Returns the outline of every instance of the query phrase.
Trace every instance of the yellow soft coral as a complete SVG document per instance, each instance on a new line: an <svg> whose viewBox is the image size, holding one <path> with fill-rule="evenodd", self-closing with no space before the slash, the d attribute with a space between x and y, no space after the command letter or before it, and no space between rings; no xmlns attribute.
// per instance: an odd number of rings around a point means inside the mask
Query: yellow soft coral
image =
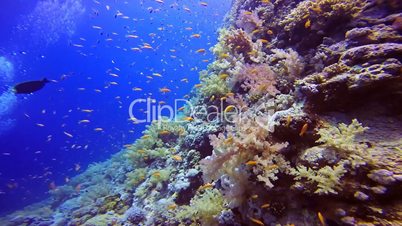
<svg viewBox="0 0 402 226"><path fill-rule="evenodd" d="M225 208L225 203L222 195L219 190L215 189L207 189L203 194L199 193L191 199L190 205L181 207L176 216L178 219L182 220L186 219L199 220L201 223L201 225L207 225L209 226L214 225L218 225L216 218Z"/></svg>
<svg viewBox="0 0 402 226"><path fill-rule="evenodd" d="M317 169L309 168L303 165L296 166L296 169L291 169L290 174L295 176L295 180L301 181L305 179L304 184L315 184L317 188L314 193L323 194L328 194L330 193L337 194L337 189L340 189L341 178L347 171L344 167L350 167L354 169L362 165L366 164L366 151L367 145L358 143L355 139L357 135L367 130L369 128L363 126L355 119L353 119L351 124L347 125L343 123L338 124L338 126L328 126L319 129L318 133L320 136L316 143L321 143L321 147L332 149L335 149L341 160L336 165L332 166L328 165ZM299 182L299 184L303 184L303 182Z"/></svg>
<svg viewBox="0 0 402 226"><path fill-rule="evenodd" d="M358 144L355 140L356 136L362 133L370 128L367 127L363 127L362 124L357 121L357 119L353 119L351 124L347 125L343 123L339 123L337 127L326 127L319 129L318 133L321 137L315 142L322 143L326 146L334 147L340 150L355 150L361 148L361 144Z"/></svg>
<svg viewBox="0 0 402 226"><path fill-rule="evenodd" d="M132 187L137 185L146 179L147 172L147 168L139 168L126 174L127 180L126 178L126 183L128 187Z"/></svg>
<svg viewBox="0 0 402 226"><path fill-rule="evenodd" d="M322 194L337 194L337 189L340 189L340 180L343 175L347 172L344 166L345 162L343 160L333 167L327 166L323 167L318 170L314 170L301 165L297 167L297 170L293 169L290 169L292 175L296 176L294 180L299 180L306 179L308 184L316 184L317 188L313 193Z"/></svg>
<svg viewBox="0 0 402 226"><path fill-rule="evenodd" d="M212 75L202 78L201 77L202 85L200 89L200 90L203 96L208 98L214 95L217 96L222 96L229 92L230 91L224 79L220 78L219 76L215 74L210 74Z"/></svg>

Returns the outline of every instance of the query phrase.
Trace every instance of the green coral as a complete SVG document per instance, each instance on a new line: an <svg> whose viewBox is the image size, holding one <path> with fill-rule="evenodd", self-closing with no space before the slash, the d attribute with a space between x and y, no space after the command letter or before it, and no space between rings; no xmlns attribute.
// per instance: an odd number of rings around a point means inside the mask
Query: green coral
<svg viewBox="0 0 402 226"><path fill-rule="evenodd" d="M161 119L154 121L147 127L147 131L146 134L157 140L161 140L164 146L169 145L167 144L174 143L180 137L186 135L186 131L184 127L182 122L174 121L176 120L171 120L165 117L162 117Z"/></svg>
<svg viewBox="0 0 402 226"><path fill-rule="evenodd" d="M131 150L152 149L160 147L167 146L171 143L177 140L180 136L184 136L186 133L183 123L172 120L162 117L161 119L152 121L152 122L143 133L142 138L137 140L133 145L128 147L127 149Z"/></svg>
<svg viewBox="0 0 402 226"><path fill-rule="evenodd" d="M230 90L225 80L221 79L218 75L214 74L209 75L211 76L202 77L200 78L202 82L202 86L200 90L204 97L210 97L213 95L218 96L222 96L229 92L230 92Z"/></svg>
<svg viewBox="0 0 402 226"><path fill-rule="evenodd" d="M220 191L216 189L209 189L202 194L198 193L195 197L192 198L190 205L181 207L176 216L179 220L190 219L200 222L202 226L203 225L217 225L217 221L215 217L222 212L225 208L225 203L224 198ZM196 222L193 223L196 225Z"/></svg>
<svg viewBox="0 0 402 226"><path fill-rule="evenodd" d="M117 213L122 214L128 209L128 206L125 206L124 202L120 199L120 195L112 195L114 196L109 196L104 198L103 202L99 208L98 211L99 213L103 214L107 212L112 210Z"/></svg>
<svg viewBox="0 0 402 226"><path fill-rule="evenodd" d="M147 173L148 168L139 168L126 174L127 179L126 180L126 184L130 187L138 185L140 183L146 179Z"/></svg>
<svg viewBox="0 0 402 226"><path fill-rule="evenodd" d="M142 149L138 150L133 149L135 150L130 149L126 154L126 158L132 161L133 165L137 167L145 167L144 159L145 161L148 157L148 155L147 151Z"/></svg>
<svg viewBox="0 0 402 226"><path fill-rule="evenodd" d="M172 172L173 171L169 168L165 169L155 169L150 171L148 175L149 175L150 178L149 181L152 185L156 185L161 186L161 182L162 183L169 180L170 176L170 175Z"/></svg>
<svg viewBox="0 0 402 226"><path fill-rule="evenodd" d="M126 154L126 157L132 161L135 166L140 167L144 167L147 165L146 161L152 161L156 159L163 159L170 153L169 149L162 147L161 148L157 148L148 150L142 150L144 149L138 150L132 150Z"/></svg>
<svg viewBox="0 0 402 226"><path fill-rule="evenodd" d="M143 133L144 135L133 144L126 147L127 151L126 152L125 157L131 160L136 167L145 167L146 163L143 161L149 160L153 160L158 158L162 158L166 157L169 153L169 148L172 148L173 145L177 145L180 137L186 135L186 130L183 124L184 123L168 120L166 118L162 118L159 120L153 121L147 128Z"/></svg>
<svg viewBox="0 0 402 226"><path fill-rule="evenodd" d="M173 173L173 169L169 167L170 168L162 169L153 169L148 172L146 177L147 177L146 181L139 185L136 189L134 194L138 197L145 198L148 192L155 189L151 189L151 188L155 188L156 190L160 190L163 188L164 182L168 181L170 179L170 175Z"/></svg>

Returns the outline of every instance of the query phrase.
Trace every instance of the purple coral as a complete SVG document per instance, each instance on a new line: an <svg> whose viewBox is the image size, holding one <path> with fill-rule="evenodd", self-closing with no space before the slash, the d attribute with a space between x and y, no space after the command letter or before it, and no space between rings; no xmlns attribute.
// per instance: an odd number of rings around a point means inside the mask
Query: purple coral
<svg viewBox="0 0 402 226"><path fill-rule="evenodd" d="M259 17L257 12L255 11L251 12L243 10L241 10L239 14L238 18L236 22L236 25L244 30L248 33L250 33L257 28L261 27L263 23L263 22Z"/></svg>
<svg viewBox="0 0 402 226"><path fill-rule="evenodd" d="M134 224L138 224L145 219L145 211L135 206L133 206L127 210L125 214L126 218L126 220Z"/></svg>

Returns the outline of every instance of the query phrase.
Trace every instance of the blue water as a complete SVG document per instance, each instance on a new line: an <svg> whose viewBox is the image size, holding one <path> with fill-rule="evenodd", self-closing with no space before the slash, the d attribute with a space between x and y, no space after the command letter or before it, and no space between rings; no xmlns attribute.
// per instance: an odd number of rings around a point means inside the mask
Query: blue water
<svg viewBox="0 0 402 226"><path fill-rule="evenodd" d="M50 183L62 185L66 179L83 172L90 163L106 160L113 154L121 150L124 144L133 143L140 135L146 124L133 124L129 119L128 109L131 102L137 98L151 97L159 101L164 101L168 104L173 104L175 99L185 96L198 81L198 72L206 67L208 63L202 60L212 60L212 54L207 51L205 55L194 52L201 48L208 50L216 41L216 33L230 5L229 1L206 1L208 6L201 6L199 1L166 1L159 3L153 0L120 1L48 0L41 1L27 0L6 0L1 3L0 12L0 55L14 66L10 80L0 79L0 95L4 95L9 88L20 82L45 78L55 80L31 95L18 95L15 101L0 98L0 104L5 110L0 117L1 122L10 122L0 130L0 213L12 211L47 197ZM135 116L140 118L145 114L137 107L134 112ZM172 90L164 95L158 90L164 86ZM143 43L149 43L153 49L142 49ZM192 38L191 34L200 34L201 38ZM129 34L138 36L138 38L125 38ZM140 87L143 91L133 91L133 87ZM89 123L77 123L81 120L89 120ZM152 73L159 73L163 77L153 76ZM131 48L140 48L140 52L131 50ZM91 114L82 109L93 110ZM99 127L103 131L94 131ZM109 84L116 81L117 85ZM183 8L190 8L190 12ZM110 73L119 75L114 77ZM152 76L151 80L145 76ZM181 80L188 79L188 83Z"/></svg>

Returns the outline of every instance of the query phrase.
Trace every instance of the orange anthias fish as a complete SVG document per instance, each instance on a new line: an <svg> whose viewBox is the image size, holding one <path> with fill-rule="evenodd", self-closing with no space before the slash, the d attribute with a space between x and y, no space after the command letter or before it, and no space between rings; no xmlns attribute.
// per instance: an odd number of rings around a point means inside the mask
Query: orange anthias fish
<svg viewBox="0 0 402 226"><path fill-rule="evenodd" d="M163 94L171 92L171 90L169 88L165 87L159 89L162 94L163 92Z"/></svg>
<svg viewBox="0 0 402 226"><path fill-rule="evenodd" d="M195 51L198 53L205 53L206 51L206 50L202 48L203 49L199 49Z"/></svg>
<svg viewBox="0 0 402 226"><path fill-rule="evenodd" d="M172 157L175 161L180 162L182 161L182 157L179 155L173 155Z"/></svg>
<svg viewBox="0 0 402 226"><path fill-rule="evenodd" d="M302 136L307 132L308 127L308 123L305 123L301 129L300 134L299 132L299 136L303 137Z"/></svg>

